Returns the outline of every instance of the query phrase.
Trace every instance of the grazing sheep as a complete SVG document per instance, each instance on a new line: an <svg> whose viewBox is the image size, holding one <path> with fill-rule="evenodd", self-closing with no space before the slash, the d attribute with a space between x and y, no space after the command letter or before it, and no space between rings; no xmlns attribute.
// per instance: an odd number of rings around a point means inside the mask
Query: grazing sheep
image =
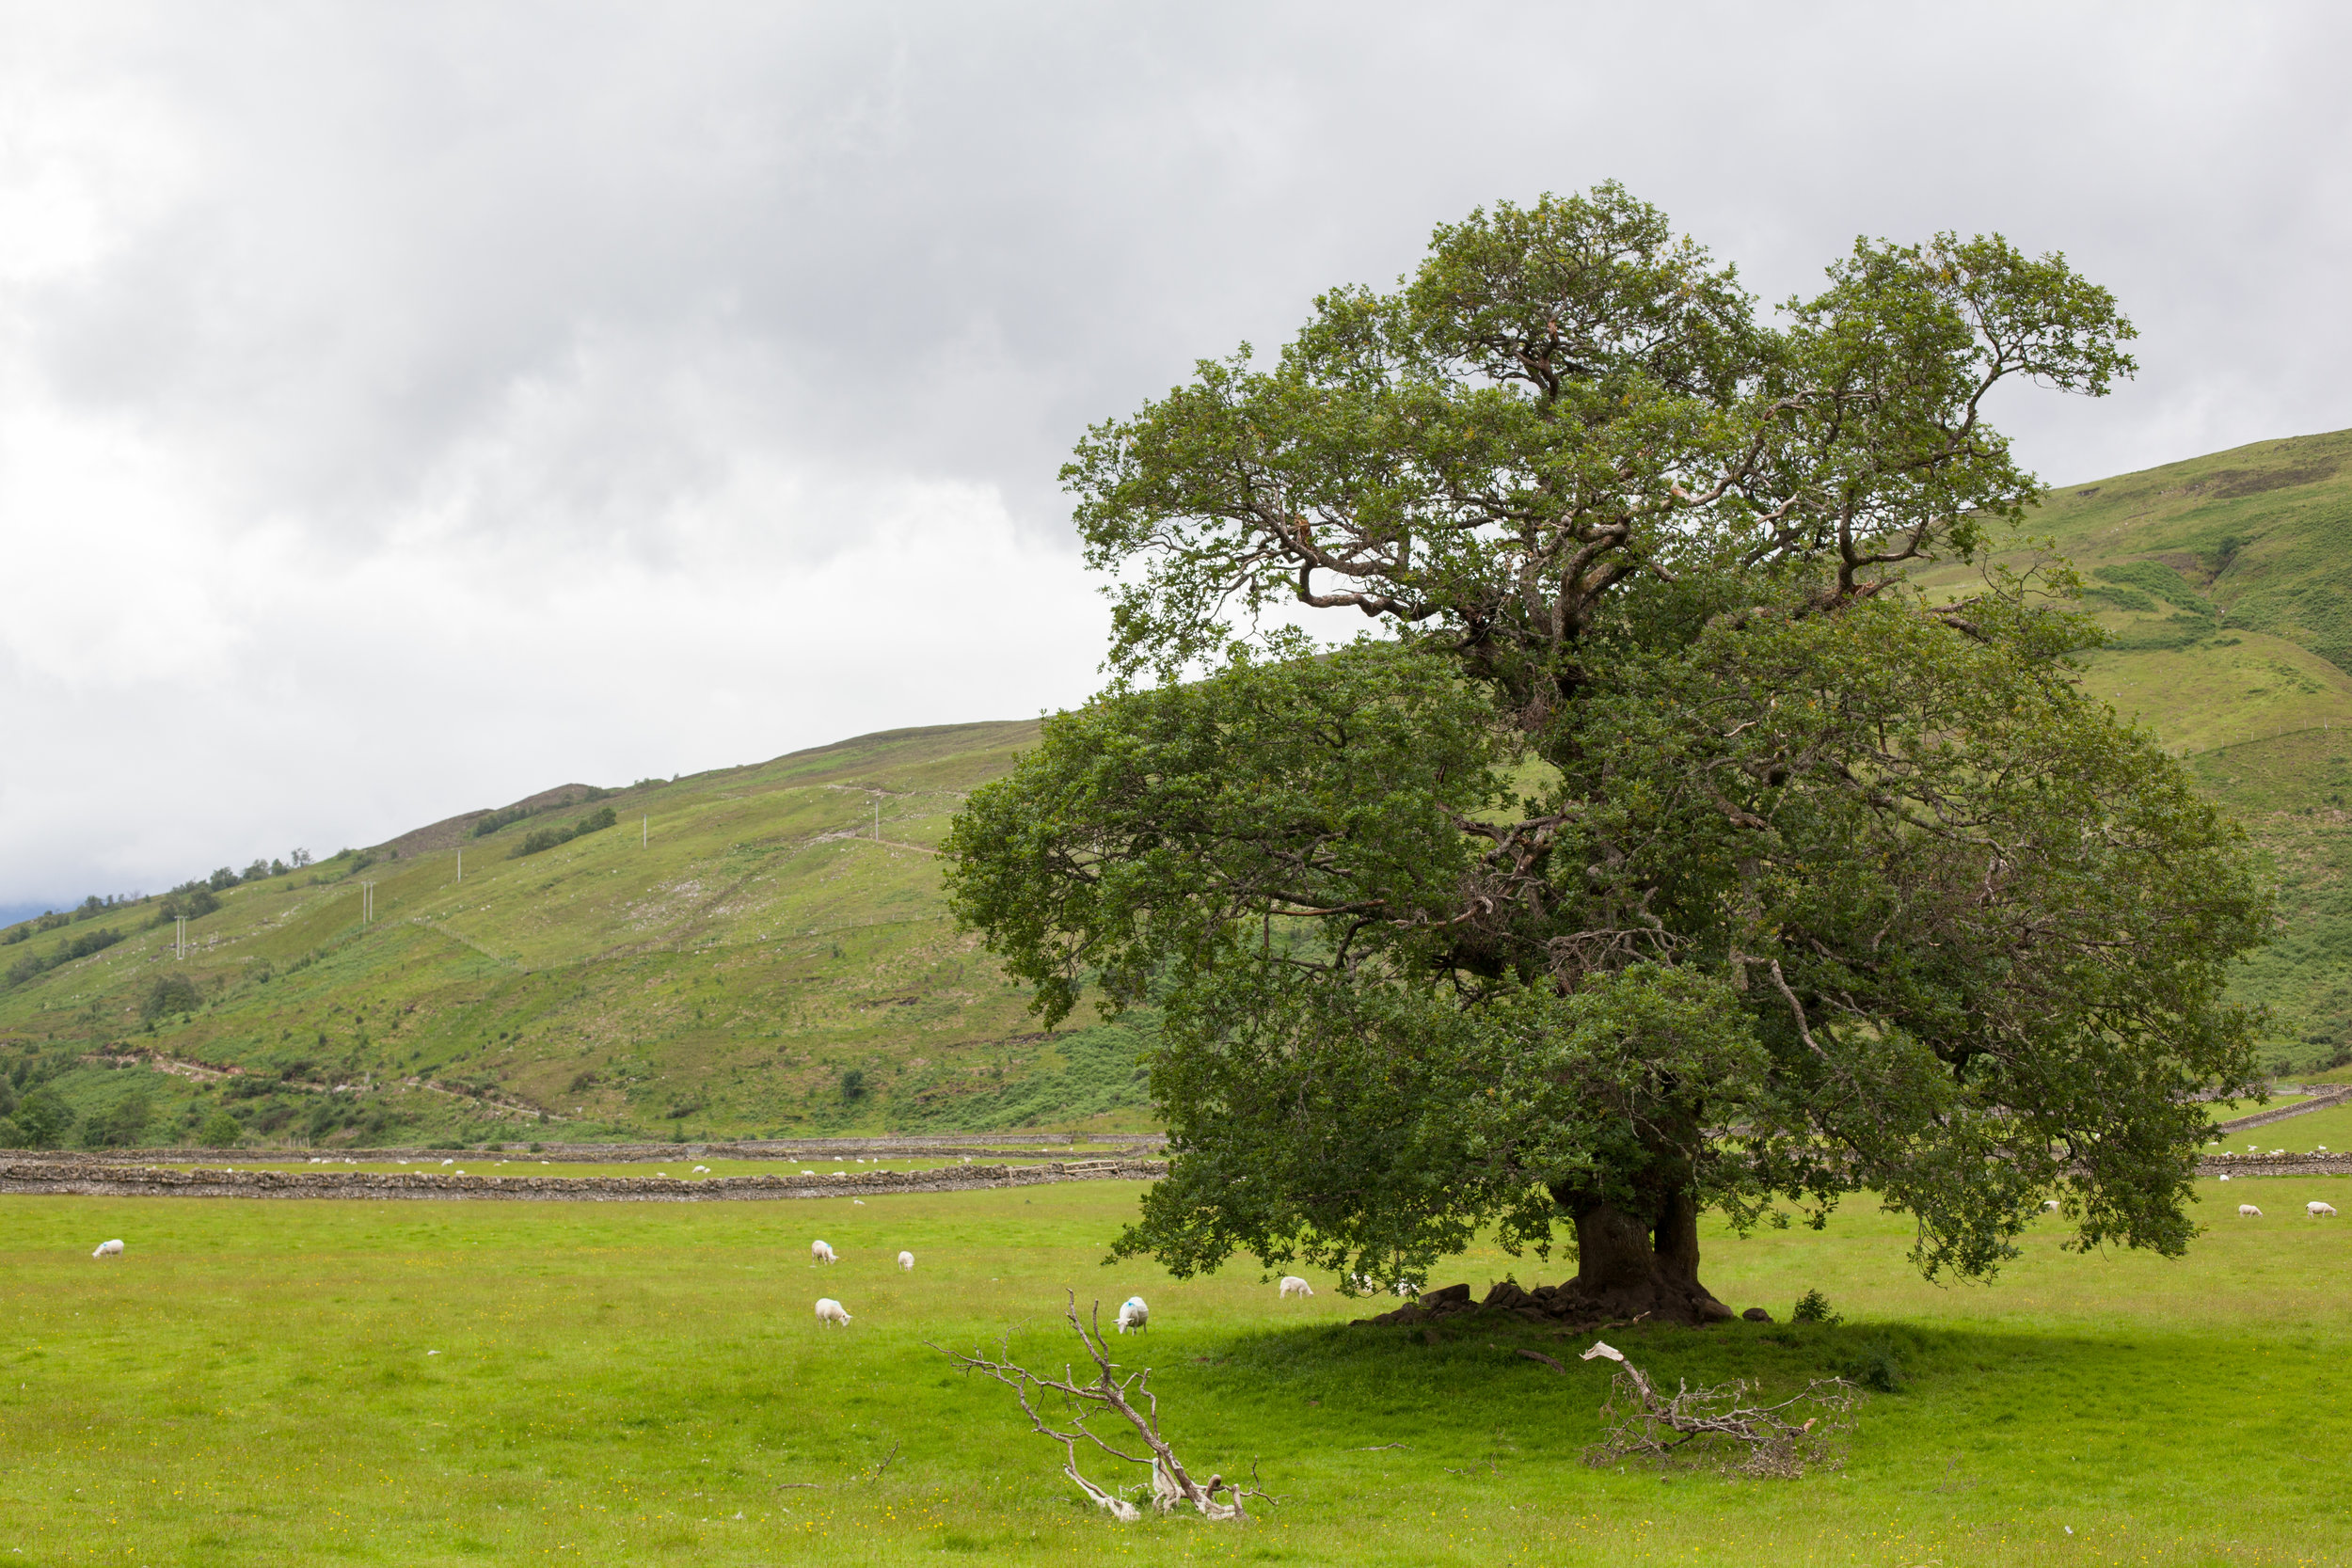
<svg viewBox="0 0 2352 1568"><path fill-rule="evenodd" d="M841 1303L832 1298L819 1298L815 1305L815 1315L819 1325L830 1323L845 1327L852 1321Z"/></svg>
<svg viewBox="0 0 2352 1568"><path fill-rule="evenodd" d="M1285 1275L1279 1281L1279 1290L1280 1298L1288 1298L1294 1295L1311 1298L1314 1293L1309 1282L1300 1277Z"/></svg>
<svg viewBox="0 0 2352 1568"><path fill-rule="evenodd" d="M1122 1335L1132 1330L1141 1332L1148 1327L1149 1308L1141 1296L1133 1296L1120 1306L1116 1318L1116 1326Z"/></svg>
<svg viewBox="0 0 2352 1568"><path fill-rule="evenodd" d="M124 1243L119 1238L103 1242L92 1253L93 1259L122 1257L124 1250Z"/></svg>
<svg viewBox="0 0 2352 1568"><path fill-rule="evenodd" d="M2226 1182L2233 1179L2229 1174L2225 1173L2218 1176L2218 1180Z"/></svg>
<svg viewBox="0 0 2352 1568"><path fill-rule="evenodd" d="M2054 1212L2059 1211L2060 1205L2057 1199L2046 1199L2042 1206L2043 1212Z"/></svg>
<svg viewBox="0 0 2352 1568"><path fill-rule="evenodd" d="M905 1271L911 1271L914 1265L914 1259L911 1251L902 1250L898 1256L898 1266Z"/></svg>
<svg viewBox="0 0 2352 1568"><path fill-rule="evenodd" d="M836 1263L837 1259L834 1250L824 1240L817 1240L812 1244L811 1250L813 1262L827 1264Z"/></svg>
<svg viewBox="0 0 2352 1568"><path fill-rule="evenodd" d="M2250 1204L2241 1204L2238 1209L2239 1217L2248 1217L2258 1218L2263 1217L2262 1212L2257 1206Z"/></svg>
<svg viewBox="0 0 2352 1568"><path fill-rule="evenodd" d="M2322 1200L2312 1200L2307 1203L2307 1213L2312 1217L2335 1217L2337 1212L2333 1206Z"/></svg>

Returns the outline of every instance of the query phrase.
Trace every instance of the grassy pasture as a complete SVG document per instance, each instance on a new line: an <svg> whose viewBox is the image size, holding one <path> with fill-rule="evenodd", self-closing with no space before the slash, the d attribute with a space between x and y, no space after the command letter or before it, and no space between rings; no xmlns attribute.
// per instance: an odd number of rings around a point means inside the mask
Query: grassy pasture
<svg viewBox="0 0 2352 1568"><path fill-rule="evenodd" d="M2205 1107L2210 1119L2219 1122L2265 1111L2283 1109L2312 1097L2303 1094L2275 1093L2264 1100L2217 1101L2205 1101Z"/></svg>
<svg viewBox="0 0 2352 1568"><path fill-rule="evenodd" d="M2209 1230L2185 1260L2061 1254L2056 1220L2038 1223L2017 1264L1992 1289L1928 1287L1905 1267L1905 1223L1858 1204L1814 1231L1708 1236L1708 1278L1726 1300L1776 1312L1817 1286L1847 1315L1843 1325L1611 1331L1608 1338L1665 1378L1756 1377L1772 1387L1890 1354L1903 1386L1867 1402L1847 1470L1789 1484L1584 1467L1606 1377L1533 1324L1449 1321L1428 1345L1416 1330L1343 1327L1365 1308L1319 1280L1313 1300L1282 1302L1247 1268L1179 1284L1148 1268L1098 1262L1136 1188L1115 1184L753 1205L645 1206L0 1197L0 1558L27 1564L534 1561L770 1563L1297 1561L1341 1563L2296 1563L2343 1560L2352 1539L2334 1483L2349 1439L2352 1231L2299 1215L2307 1196L2345 1202L2343 1180L2270 1180L2203 1188ZM1121 1346L1158 1370L1167 1426L1192 1465L1231 1472L1255 1456L1285 1504L1248 1530L1183 1521L1116 1527L1083 1508L1003 1389L955 1376L921 1341L970 1345L1018 1321L1032 1365L1065 1354L1050 1325L1065 1281L1108 1305L1140 1290L1155 1307L1150 1341ZM1481 1249L1436 1274L1433 1283L1565 1273ZM845 1300L857 1322L820 1332L809 1313L819 1292ZM1568 1378L1506 1353L1524 1342L1569 1359ZM806 1243L821 1234L843 1253L838 1267L812 1267ZM130 1256L101 1265L88 1249L119 1234ZM2249 1197L2271 1217L2236 1219Z"/></svg>
<svg viewBox="0 0 2352 1568"><path fill-rule="evenodd" d="M2262 1152L2280 1148L2296 1153L2309 1152L2321 1146L2336 1152L2352 1151L2352 1104L2312 1112L2278 1122L2220 1135L2224 1150L2244 1153L2249 1145L2257 1145Z"/></svg>

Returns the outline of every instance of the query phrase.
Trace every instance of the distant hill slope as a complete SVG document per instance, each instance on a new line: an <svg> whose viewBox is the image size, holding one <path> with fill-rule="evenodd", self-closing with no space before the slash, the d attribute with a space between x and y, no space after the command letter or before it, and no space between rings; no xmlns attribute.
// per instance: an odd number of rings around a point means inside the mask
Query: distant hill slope
<svg viewBox="0 0 2352 1568"><path fill-rule="evenodd" d="M932 847L968 787L1003 770L1037 727L1022 721L889 732L743 768L627 790L526 816L477 839L459 816L355 857L228 890L217 910L190 922L188 956L176 958L171 926L130 929L154 911L139 905L0 949L0 968L22 954L43 959L111 925L124 939L0 991L0 1074L29 1064L33 1079L117 1042L184 1065L194 1077L81 1067L56 1081L87 1122L140 1090L153 1107L150 1136L182 1136L225 1107L253 1132L306 1135L323 1142L485 1134L544 1109L570 1134L628 1129L662 1134L1139 1123L1143 1091L1128 1030L1093 1025L1043 1037L991 961L946 918ZM618 822L518 858L527 837L608 809ZM543 805L586 793L572 785L532 799ZM204 1069L245 1069L208 1086Z"/></svg>
<svg viewBox="0 0 2352 1568"><path fill-rule="evenodd" d="M2352 1044L2352 431L2263 442L2124 476L2056 488L2026 525L2081 570L2114 646L2085 659L2084 688L2146 726L2186 761L2203 789L2238 816L2272 858L2280 879L2282 925L2277 943L2247 966L2236 990L2275 1009L2270 1059L2295 1069L2342 1060ZM1929 575L1930 584L1957 591L1963 575L1950 569Z"/></svg>
<svg viewBox="0 0 2352 1568"><path fill-rule="evenodd" d="M88 1131L122 1132L113 1109L144 1092L153 1110L145 1136L183 1137L226 1108L246 1132L340 1142L515 1134L545 1111L565 1135L1143 1125L1136 1031L1094 1022L1044 1038L989 958L946 919L932 847L966 789L1003 771L1038 729L1023 721L885 732L748 767L604 794L561 785L496 813L497 832L474 837L485 813L462 813L349 858L232 889L192 923L184 959L151 900L0 946L0 971L36 960L0 997L0 1115L31 1084L47 1079ZM2249 829L2276 864L2285 893L2279 942L2246 967L2237 989L2275 1009L2271 1059L2299 1071L2352 1055L2352 432L2270 442L2053 492L2030 525L2081 568L2116 645L2085 660L2085 688L2147 724ZM188 1068L171 1076L84 1064L119 1044ZM517 845L610 807L617 822L517 859ZM1958 593L1966 574L1946 568L1928 581ZM373 883L375 920L362 924L362 883Z"/></svg>

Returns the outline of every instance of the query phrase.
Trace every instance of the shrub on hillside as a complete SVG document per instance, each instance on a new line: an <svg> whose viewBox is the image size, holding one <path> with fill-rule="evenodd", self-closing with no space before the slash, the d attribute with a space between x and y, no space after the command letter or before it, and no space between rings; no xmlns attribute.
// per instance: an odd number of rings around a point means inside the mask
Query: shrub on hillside
<svg viewBox="0 0 2352 1568"><path fill-rule="evenodd" d="M225 865L215 870L207 879L208 886L215 892L225 891L239 884L241 879L231 867Z"/></svg>
<svg viewBox="0 0 2352 1568"><path fill-rule="evenodd" d="M143 1141L152 1115L151 1104L144 1090L135 1090L114 1105L85 1119L83 1126L83 1141L87 1148L135 1147Z"/></svg>
<svg viewBox="0 0 2352 1568"><path fill-rule="evenodd" d="M45 955L30 954L20 957L8 970L6 979L8 986L20 985L48 971L103 950L121 941L121 932L112 927L102 927L69 939Z"/></svg>
<svg viewBox="0 0 2352 1568"><path fill-rule="evenodd" d="M75 1113L50 1088L43 1086L26 1095L19 1104L13 1119L20 1134L18 1147L46 1148L61 1147L76 1119Z"/></svg>
<svg viewBox="0 0 2352 1568"><path fill-rule="evenodd" d="M224 1109L216 1109L203 1124L199 1135L199 1143L207 1148L224 1148L235 1146L243 1136L242 1125Z"/></svg>
<svg viewBox="0 0 2352 1568"><path fill-rule="evenodd" d="M475 819L469 830L470 835L477 838L487 836L534 815L536 808L518 805L488 813Z"/></svg>
<svg viewBox="0 0 2352 1568"><path fill-rule="evenodd" d="M151 1025L167 1016L176 1013L193 1013L201 1004L200 994L193 980L183 974L172 974L157 977L151 982L141 1001L142 1021Z"/></svg>
<svg viewBox="0 0 2352 1568"><path fill-rule="evenodd" d="M608 806L563 827L550 827L532 831L510 853L510 858L518 858L554 847L580 836L611 828L618 821L613 808Z"/></svg>
<svg viewBox="0 0 2352 1568"><path fill-rule="evenodd" d="M193 921L212 912L219 907L219 900L208 882L193 880L175 887L158 901L156 913L151 922L155 926L167 926L181 917Z"/></svg>

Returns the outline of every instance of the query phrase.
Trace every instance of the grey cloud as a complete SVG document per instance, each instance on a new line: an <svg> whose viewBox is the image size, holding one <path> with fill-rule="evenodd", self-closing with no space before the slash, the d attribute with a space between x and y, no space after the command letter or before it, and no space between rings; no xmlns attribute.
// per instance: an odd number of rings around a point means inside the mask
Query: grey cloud
<svg viewBox="0 0 2352 1568"><path fill-rule="evenodd" d="M38 230L0 265L0 543L37 545L43 581L0 581L0 697L25 740L0 768L0 816L63 779L103 808L152 722L191 760L188 812L127 832L103 809L58 830L0 829L0 896L167 879L302 835L359 839L596 767L650 771L746 759L851 730L1073 701L1091 680L1100 621L1074 596L1061 641L992 663L996 608L943 577L875 586L877 624L961 627L973 668L946 686L879 631L822 703L799 701L811 585L883 547L902 567L933 542L1002 538L1077 594L1055 470L1084 424L1123 411L1247 338L1271 351L1323 286L1389 279L1411 264L1431 226L1482 202L1621 178L1732 261L1767 299L1806 289L1853 236L2000 229L2108 282L2143 326L2143 379L2104 404L2012 397L2001 414L2048 477L2074 480L2284 432L2352 424L2336 278L2345 240L2344 22L2323 6L1931 8L1868 7L430 7L0 9L0 215ZM643 680L692 683L709 657L698 593L764 624L729 641L738 689L787 689L789 702L621 716L554 676L628 584L644 588L624 637ZM490 690L532 692L538 718L524 739L418 739L378 793L341 795L309 756L357 691L384 721L421 736ZM356 613L397 651L400 679L341 662L319 618L286 606L374 593L445 599L520 628L511 646L388 602ZM56 643L84 637L124 651L79 667ZM764 617L736 595L747 579L771 587Z"/></svg>

